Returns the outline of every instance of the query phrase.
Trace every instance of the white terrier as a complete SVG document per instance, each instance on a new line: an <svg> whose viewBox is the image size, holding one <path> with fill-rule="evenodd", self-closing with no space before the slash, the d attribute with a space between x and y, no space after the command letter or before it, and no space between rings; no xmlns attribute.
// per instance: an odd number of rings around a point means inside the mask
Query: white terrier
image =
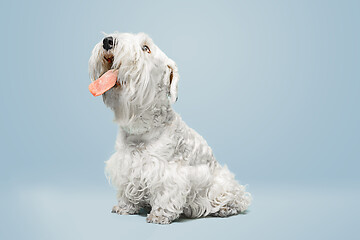
<svg viewBox="0 0 360 240"><path fill-rule="evenodd" d="M117 197L118 203L111 211L122 215L139 213L140 208L150 208L151 212L147 216L147 222L163 224L169 224L182 214L191 218L197 218L210 215L224 217L244 212L251 203L251 195L234 179L234 175L225 167L221 166L214 157L211 149L203 138L196 132L185 124L179 115L175 113L171 106L177 99L179 74L175 62L167 57L153 42L146 34L113 33L109 35L96 45L89 60L89 69L92 82L89 87L90 91L96 96L102 94L104 103L114 111L115 117L115 122L119 124L119 129L115 147L116 151L106 163L106 174L110 181L117 189Z"/></svg>

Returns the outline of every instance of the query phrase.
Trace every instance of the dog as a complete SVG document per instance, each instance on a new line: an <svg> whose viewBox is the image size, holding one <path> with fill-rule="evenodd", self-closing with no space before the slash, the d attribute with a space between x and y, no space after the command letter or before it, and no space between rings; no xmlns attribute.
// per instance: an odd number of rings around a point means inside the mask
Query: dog
<svg viewBox="0 0 360 240"><path fill-rule="evenodd" d="M117 190L117 203L111 211L121 215L138 214L141 209L148 209L147 222L159 224L169 224L183 215L189 218L196 218L210 216L225 217L242 213L247 209L251 202L251 195L246 191L245 186L239 184L226 166L221 166L216 160L211 149L203 138L195 131L186 125L179 115L172 108L172 104L176 102L178 97L178 84L179 78L178 69L174 61L169 58L155 45L150 37L143 33L135 34L116 32L108 35L94 46L89 62L89 71L92 84L89 88L95 96L102 95L105 105L112 109L114 113L114 120L119 126L115 147L116 151L106 163L105 172L108 179Z"/></svg>

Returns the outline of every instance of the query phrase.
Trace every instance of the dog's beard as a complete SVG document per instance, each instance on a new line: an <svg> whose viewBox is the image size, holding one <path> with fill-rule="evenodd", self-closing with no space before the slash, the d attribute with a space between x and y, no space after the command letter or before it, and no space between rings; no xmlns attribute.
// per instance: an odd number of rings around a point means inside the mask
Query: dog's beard
<svg viewBox="0 0 360 240"><path fill-rule="evenodd" d="M115 117L115 121L119 124L125 126L130 124L134 120L138 118L148 109L153 105L158 89L155 81L151 77L151 73L149 74L144 63L140 68L138 64L134 65L123 63L119 69L118 77L119 85L111 89L103 94L104 103L114 111Z"/></svg>

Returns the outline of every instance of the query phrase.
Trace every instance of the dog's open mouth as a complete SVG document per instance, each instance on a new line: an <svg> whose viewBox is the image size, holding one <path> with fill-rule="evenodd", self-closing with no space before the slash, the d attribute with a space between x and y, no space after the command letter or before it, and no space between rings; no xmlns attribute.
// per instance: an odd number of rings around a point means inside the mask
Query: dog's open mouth
<svg viewBox="0 0 360 240"><path fill-rule="evenodd" d="M92 82L89 86L89 90L94 96L98 96L104 94L105 92L118 85L117 81L118 75L118 70L110 69L99 77L99 78Z"/></svg>
<svg viewBox="0 0 360 240"><path fill-rule="evenodd" d="M104 58L109 64L113 64L114 57L111 55L109 56L104 56Z"/></svg>
<svg viewBox="0 0 360 240"><path fill-rule="evenodd" d="M89 89L91 93L95 96L98 96L103 94L107 91L114 87L116 87L120 85L117 80L118 76L118 71L117 69L113 69L114 55L111 53L105 53L103 57L104 65L105 63L104 68L108 70L99 76L99 78L94 81L89 85Z"/></svg>

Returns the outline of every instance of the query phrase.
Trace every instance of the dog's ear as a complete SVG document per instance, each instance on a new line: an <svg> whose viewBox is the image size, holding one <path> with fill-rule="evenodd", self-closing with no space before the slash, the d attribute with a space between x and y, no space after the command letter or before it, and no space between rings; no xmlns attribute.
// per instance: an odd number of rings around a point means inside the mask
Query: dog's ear
<svg viewBox="0 0 360 240"><path fill-rule="evenodd" d="M170 59L169 59L167 66L170 70L170 73L168 79L167 78L169 87L168 94L171 103L175 103L177 101L178 97L178 84L179 78L178 69L174 61Z"/></svg>

